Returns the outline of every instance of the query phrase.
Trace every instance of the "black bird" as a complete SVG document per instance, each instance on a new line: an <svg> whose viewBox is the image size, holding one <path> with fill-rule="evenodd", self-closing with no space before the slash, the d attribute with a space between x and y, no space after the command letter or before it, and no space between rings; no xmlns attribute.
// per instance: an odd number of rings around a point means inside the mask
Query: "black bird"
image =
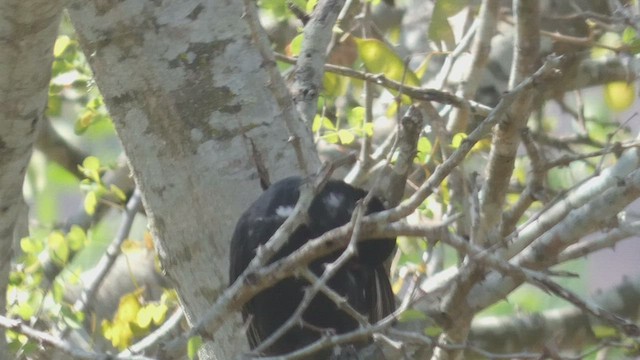
<svg viewBox="0 0 640 360"><path fill-rule="evenodd" d="M375 322L389 314L395 309L394 297L383 263L395 249L395 238L365 241L358 245L358 256L353 258L328 281L328 286L345 298L354 309ZM230 283L234 282L246 268L255 255L258 245L265 244L291 213L300 195L299 188L302 183L301 177L289 177L270 186L241 216L236 226L231 243L230 262ZM367 192L337 180L330 180L313 200L308 211L308 223L296 229L283 247L269 262L273 262L287 256L310 240L349 222L358 201L366 196ZM243 319L249 322L247 333L252 350L283 324L293 313L303 298L304 289L310 284L304 280L290 277L261 292L244 305ZM280 355L296 350L317 340L323 331L340 334L357 329L358 323L348 314L338 309L334 302L322 294L317 294L302 316L304 325L292 328L270 347L264 351L262 355ZM321 276L325 263L335 260L342 250L314 261L309 267L316 275ZM366 213L378 212L384 210L382 202L374 196L369 202Z"/></svg>

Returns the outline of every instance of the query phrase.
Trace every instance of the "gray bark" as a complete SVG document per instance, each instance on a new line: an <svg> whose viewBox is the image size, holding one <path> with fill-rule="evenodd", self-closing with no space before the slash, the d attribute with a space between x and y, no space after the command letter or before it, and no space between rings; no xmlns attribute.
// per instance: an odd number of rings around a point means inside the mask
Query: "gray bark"
<svg viewBox="0 0 640 360"><path fill-rule="evenodd" d="M95 2L77 1L68 10L78 33L83 50L87 55L129 160L133 175L142 192L145 207L164 271L177 288L188 320L195 323L227 285L228 246L235 222L242 210L260 193L259 176L273 181L293 174L315 169L319 163L309 130L302 126L274 63L264 32L256 21L252 9L244 8L241 1L144 2L131 0L119 2ZM221 330L214 339L215 345L200 353L204 358L229 359L246 342L236 323ZM293 145L301 144L294 152Z"/></svg>
<svg viewBox="0 0 640 360"><path fill-rule="evenodd" d="M27 209L22 196L22 189L24 178L36 136L38 123L42 116L46 104L53 57L53 47L62 11L62 2L53 0L26 1L16 0L1 0L0 5L0 73L0 250L0 314L4 314L6 307L6 293L11 261L15 250L14 246L22 236L27 236ZM0 331L0 360L10 353L6 347L4 331Z"/></svg>

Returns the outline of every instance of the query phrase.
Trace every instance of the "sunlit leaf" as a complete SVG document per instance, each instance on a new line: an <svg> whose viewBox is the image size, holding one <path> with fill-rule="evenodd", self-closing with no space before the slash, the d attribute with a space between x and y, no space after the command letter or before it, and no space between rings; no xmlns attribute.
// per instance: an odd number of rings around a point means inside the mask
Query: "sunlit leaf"
<svg viewBox="0 0 640 360"><path fill-rule="evenodd" d="M365 108L360 106L356 106L349 110L347 116L348 123L353 127L361 127L365 119Z"/></svg>
<svg viewBox="0 0 640 360"><path fill-rule="evenodd" d="M33 239L28 237L23 237L20 241L21 250L25 253L30 254L36 254L42 251L42 246L38 246L38 242L37 241Z"/></svg>
<svg viewBox="0 0 640 360"><path fill-rule="evenodd" d="M431 154L432 150L432 145L429 139L423 136L419 138L417 145L417 154L415 160L418 163L425 163L428 159L427 157Z"/></svg>
<svg viewBox="0 0 640 360"><path fill-rule="evenodd" d="M363 129L366 135L370 137L373 136L374 131L374 127L373 123L365 123L363 127Z"/></svg>
<svg viewBox="0 0 640 360"><path fill-rule="evenodd" d="M136 319L136 324L141 328L146 329L151 325L153 317L152 318L152 313L151 309L147 306L140 309L137 314Z"/></svg>
<svg viewBox="0 0 640 360"><path fill-rule="evenodd" d="M84 208L88 215L94 215L98 202L97 196L95 191L92 191L86 194L84 201Z"/></svg>
<svg viewBox="0 0 640 360"><path fill-rule="evenodd" d="M339 139L337 132L333 131L331 132L329 132L322 137L324 139L329 143L336 144L334 143L338 143Z"/></svg>
<svg viewBox="0 0 640 360"><path fill-rule="evenodd" d="M82 164L83 168L94 171L98 171L100 167L100 161L97 157L93 156L89 156L84 159Z"/></svg>
<svg viewBox="0 0 640 360"><path fill-rule="evenodd" d="M125 321L132 322L137 318L137 314L141 307L141 305L138 299L139 295L136 291L125 295L121 297L118 309L116 316L117 319Z"/></svg>
<svg viewBox="0 0 640 360"><path fill-rule="evenodd" d="M151 305L151 310L152 314L153 322L155 325L159 325L163 323L165 321L167 312L168 312L168 308L167 305L163 304L153 304L155 305Z"/></svg>
<svg viewBox="0 0 640 360"><path fill-rule="evenodd" d="M367 70L374 73L383 73L388 78L400 82L404 80L404 84L412 86L420 86L420 82L414 72L406 68L403 60L393 50L389 48L382 41L375 39L367 39L355 38L359 54Z"/></svg>
<svg viewBox="0 0 640 360"><path fill-rule="evenodd" d="M65 291L65 287L62 281L54 281L52 285L52 287L51 292L54 299L57 303L59 303L63 301Z"/></svg>
<svg viewBox="0 0 640 360"><path fill-rule="evenodd" d="M322 128L330 130L335 130L336 128L332 121L328 118L320 115L316 115L313 122L312 126L312 130L314 133L319 131Z"/></svg>
<svg viewBox="0 0 640 360"><path fill-rule="evenodd" d="M74 251L78 251L84 248L87 239L84 230L80 227L76 225L73 225L70 230L66 235L69 247Z"/></svg>
<svg viewBox="0 0 640 360"><path fill-rule="evenodd" d="M66 50L68 46L71 42L71 40L68 36L64 35L61 35L56 39L53 50L54 57L58 57Z"/></svg>
<svg viewBox="0 0 640 360"><path fill-rule="evenodd" d="M355 137L353 133L349 131L344 129L340 129L337 133L341 143L346 145L352 143L355 139Z"/></svg>
<svg viewBox="0 0 640 360"><path fill-rule="evenodd" d="M192 360L196 358L197 352L201 346L202 344L202 338L199 336L194 336L190 338L189 339L187 345L187 354L189 359Z"/></svg>
<svg viewBox="0 0 640 360"><path fill-rule="evenodd" d="M467 138L467 134L463 133L457 133L453 136L451 146L454 150L455 149L459 148L463 141Z"/></svg>
<svg viewBox="0 0 640 360"><path fill-rule="evenodd" d="M636 101L636 94L635 83L629 83L622 81L608 83L604 87L604 96L605 102L612 110L619 111L628 109Z"/></svg>
<svg viewBox="0 0 640 360"><path fill-rule="evenodd" d="M69 248L67 244L66 240L63 234L58 231L54 231L49 235L47 239L47 243L49 254L52 259L58 263L63 264L67 262L69 255Z"/></svg>
<svg viewBox="0 0 640 360"><path fill-rule="evenodd" d="M292 39L292 40L286 48L285 51L288 56L298 56L301 50L303 39L303 33L300 33Z"/></svg>

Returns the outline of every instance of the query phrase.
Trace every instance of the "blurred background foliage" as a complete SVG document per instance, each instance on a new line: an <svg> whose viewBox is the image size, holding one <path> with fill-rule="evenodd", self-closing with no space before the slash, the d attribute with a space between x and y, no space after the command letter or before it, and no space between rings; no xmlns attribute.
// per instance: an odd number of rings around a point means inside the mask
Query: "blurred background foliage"
<svg viewBox="0 0 640 360"><path fill-rule="evenodd" d="M134 284L133 289L118 292L110 313L97 314L95 309L77 310L74 294L86 281L84 276L102 257L116 235L125 205L133 190L104 180L106 175L126 166L113 124L69 20L65 18L55 45L48 105L46 115L49 129L42 133L54 132L61 149L44 144L33 155L24 189L30 209L29 226L31 237L22 239L19 245L21 251L14 268L8 293L9 314L23 319L31 324L59 331L80 330L100 347L124 349L163 323L168 313L178 307L176 295L162 283L138 283L134 269L140 265L125 259L131 256L144 256L154 251L143 212L138 213L127 239L121 246L127 275ZM430 87L442 66L442 62L460 40L460 29L477 15L477 2L466 0L428 2L432 5L433 19L421 37L430 46L427 52L409 47L402 41L408 26L401 21L376 23L383 16L393 17L399 11L413 11L414 1L396 0L394 7L382 1L363 1L358 8L359 17L372 17L379 28L358 26L356 19L349 22L350 28L336 27L337 40L328 62L354 71L382 74L387 78L414 87ZM595 151L614 143L632 139L631 123L638 123L636 83L614 82L585 90L581 97L569 96L543 105L530 122L533 131L552 136L579 134L584 139L565 151L556 150L552 153L557 156ZM324 89L312 127L322 155L358 148L365 137L379 147L395 126L400 110L413 100L381 87L374 88L371 103L365 101L364 82L358 78L326 72ZM295 57L300 51L303 24L299 14L309 14L315 5L315 0L262 0L258 2L263 23L272 37L274 51L281 54L278 64L285 78L291 74L292 66L287 58ZM409 273L429 274L426 262L433 245L441 258L439 269L460 262L457 252L445 246L417 238L399 238L399 255L394 263L395 290L402 288L402 275ZM544 180L550 197L557 196L616 160L615 152L594 156L551 169ZM525 284L500 302L482 312L481 316L535 312L567 305L564 301ZM632 56L640 50L638 35L633 28L622 26L599 33L596 44L588 48L593 59L620 56L613 48L624 46ZM427 176L439 162L438 147L456 148L465 137L465 133L452 134L450 144L435 144L430 127L426 125L419 142L416 163ZM438 192L426 200L416 218L439 219L450 204L446 181ZM583 276L562 280L564 285L580 294L586 295L588 278L584 258L564 264L558 268ZM525 185L532 165L523 153L516 163L508 205L514 204ZM491 143L487 140L479 143L464 164L467 169L482 172ZM29 342L26 337L10 331L9 340L18 357L28 356L37 346ZM56 150L76 156L66 164L52 155ZM450 81L440 89L455 92L456 81ZM538 201L526 213L532 214L544 205ZM568 114L571 108L583 111L577 119ZM51 265L60 269L53 277L46 274ZM147 286L160 286L160 290L150 296ZM73 223L84 215L88 222ZM151 260L151 272L158 272ZM447 105L439 111L447 113Z"/></svg>

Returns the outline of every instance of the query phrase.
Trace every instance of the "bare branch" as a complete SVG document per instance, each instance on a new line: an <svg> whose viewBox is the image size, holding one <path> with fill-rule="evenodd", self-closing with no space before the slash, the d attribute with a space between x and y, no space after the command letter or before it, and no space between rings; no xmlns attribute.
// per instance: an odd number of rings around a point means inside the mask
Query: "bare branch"
<svg viewBox="0 0 640 360"><path fill-rule="evenodd" d="M305 34L300 54L298 58L294 75L295 81L292 90L297 109L304 123L311 124L317 109L317 101L322 85L322 80L327 54L327 49L333 33L333 27L340 11L344 5L344 0L320 0L311 15L311 19L305 27Z"/></svg>
<svg viewBox="0 0 640 360"><path fill-rule="evenodd" d="M114 355L103 353L97 353L85 350L75 347L70 343L45 332L38 330L26 325L21 320L11 319L0 315L0 326L6 329L10 329L26 336L30 339L36 342L51 348L57 349L68 355L73 359L100 360L108 359L121 360L154 360L151 358L137 355L131 356L126 356Z"/></svg>
<svg viewBox="0 0 640 360"><path fill-rule="evenodd" d="M85 285L78 299L74 305L75 311L84 312L93 300L97 291L121 252L121 245L128 236L136 214L141 206L141 196L139 191L135 190L128 202L123 216L122 222L116 236L96 266L96 273L91 283Z"/></svg>

